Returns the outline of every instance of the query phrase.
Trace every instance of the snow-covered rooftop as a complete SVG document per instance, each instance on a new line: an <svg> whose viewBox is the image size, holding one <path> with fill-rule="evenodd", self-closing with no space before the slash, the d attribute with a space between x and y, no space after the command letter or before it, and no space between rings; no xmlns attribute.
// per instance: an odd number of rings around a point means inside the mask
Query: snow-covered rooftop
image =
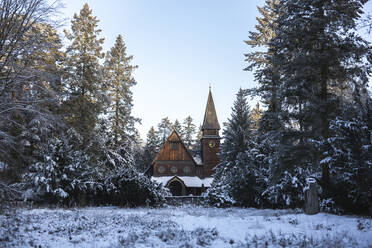
<svg viewBox="0 0 372 248"><path fill-rule="evenodd" d="M180 180L182 180L186 187L210 187L213 180L214 179L210 177L202 179L196 176L177 176ZM164 177L151 177L151 181L152 180L163 185L164 186L172 179L176 176L162 176Z"/></svg>
<svg viewBox="0 0 372 248"><path fill-rule="evenodd" d="M193 158L197 165L202 165L202 163L203 165L202 160L200 156L194 156Z"/></svg>

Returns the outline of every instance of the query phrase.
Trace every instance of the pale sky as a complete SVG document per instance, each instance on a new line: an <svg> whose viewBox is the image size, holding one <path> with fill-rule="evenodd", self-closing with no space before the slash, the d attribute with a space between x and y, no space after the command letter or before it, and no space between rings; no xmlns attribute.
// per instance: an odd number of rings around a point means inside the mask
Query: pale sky
<svg viewBox="0 0 372 248"><path fill-rule="evenodd" d="M132 64L140 67L133 73L138 85L133 87L134 104L133 115L142 119L142 124L137 126L143 140L151 126L156 126L162 118L167 116L172 122L177 118L181 123L189 114L194 119L194 123L198 126L202 122L207 99L209 83L211 84L216 110L220 124L227 121L231 113L231 108L239 87L246 88L255 87L253 73L242 70L248 65L244 61L244 53L250 52L250 47L243 42L248 36L249 31L255 31L256 19L259 14L256 7L264 5L264 0L109 0L63 0L65 7L62 11L67 20L65 28L69 28L71 19L74 13L78 13L86 2L100 21L98 26L102 30L101 37L105 38L104 51L109 50L114 44L117 35L121 34L126 44L128 54L134 56ZM370 2L366 11L370 12L372 8ZM251 106L256 102L251 102Z"/></svg>

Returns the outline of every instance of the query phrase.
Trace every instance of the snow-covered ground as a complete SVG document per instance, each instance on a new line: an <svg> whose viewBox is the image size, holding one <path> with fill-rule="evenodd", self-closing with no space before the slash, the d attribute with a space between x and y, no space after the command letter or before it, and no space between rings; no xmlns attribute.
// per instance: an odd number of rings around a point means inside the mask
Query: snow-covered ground
<svg viewBox="0 0 372 248"><path fill-rule="evenodd" d="M20 209L13 213L9 212L0 216L0 247L145 247L372 247L372 236L371 219L352 216L339 216L321 213L311 216L292 210L265 210L234 208L223 209L209 208L194 206L182 206L184 207L146 208L139 208L133 209L110 207L101 207L74 209Z"/></svg>

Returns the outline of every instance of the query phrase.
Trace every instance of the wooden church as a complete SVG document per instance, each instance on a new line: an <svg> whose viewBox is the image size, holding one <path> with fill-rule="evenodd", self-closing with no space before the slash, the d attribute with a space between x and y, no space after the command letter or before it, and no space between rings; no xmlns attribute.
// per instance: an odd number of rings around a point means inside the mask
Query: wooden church
<svg viewBox="0 0 372 248"><path fill-rule="evenodd" d="M201 150L201 157L193 157L184 144L177 132L173 131L169 136L166 142L152 163L152 180L162 184L170 189L173 196L196 195L200 195L206 188L210 187L213 180L214 167L219 163L220 139L219 133L220 127L217 116L211 91L210 88L202 127Z"/></svg>

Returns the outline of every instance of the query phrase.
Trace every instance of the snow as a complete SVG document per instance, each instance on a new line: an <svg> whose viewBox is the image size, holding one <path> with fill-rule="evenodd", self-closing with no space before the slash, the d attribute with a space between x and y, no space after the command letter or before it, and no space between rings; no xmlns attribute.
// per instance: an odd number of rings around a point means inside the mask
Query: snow
<svg viewBox="0 0 372 248"><path fill-rule="evenodd" d="M208 178L204 178L203 181L205 187L210 187L212 183L214 178L212 177L206 177Z"/></svg>
<svg viewBox="0 0 372 248"><path fill-rule="evenodd" d="M325 158L320 161L321 166L323 164L329 164L332 159L333 158L329 156Z"/></svg>
<svg viewBox="0 0 372 248"><path fill-rule="evenodd" d="M196 164L199 165L203 165L203 164L202 160L200 156L194 156L193 158Z"/></svg>
<svg viewBox="0 0 372 248"><path fill-rule="evenodd" d="M175 177L176 177L181 180L182 180L186 187L210 187L213 180L213 178L209 177L202 179L196 176L165 176L161 177L151 177L151 180L163 185L163 186L167 185L168 182Z"/></svg>
<svg viewBox="0 0 372 248"><path fill-rule="evenodd" d="M0 162L0 172L2 172L8 169L8 168L7 164L6 164L2 162Z"/></svg>
<svg viewBox="0 0 372 248"><path fill-rule="evenodd" d="M163 185L164 187L167 184L170 179L174 178L174 176L165 176L161 177L151 177L151 180L158 183Z"/></svg>
<svg viewBox="0 0 372 248"><path fill-rule="evenodd" d="M0 216L0 247L111 247L247 247L254 244L258 247L288 247L370 247L372 243L371 219L352 216L339 216L322 213L315 215L306 215L297 210L264 210L235 208L219 209L188 205L180 207L148 208L138 208L134 209L111 207L98 207L74 209L18 209L14 214L8 213Z"/></svg>

